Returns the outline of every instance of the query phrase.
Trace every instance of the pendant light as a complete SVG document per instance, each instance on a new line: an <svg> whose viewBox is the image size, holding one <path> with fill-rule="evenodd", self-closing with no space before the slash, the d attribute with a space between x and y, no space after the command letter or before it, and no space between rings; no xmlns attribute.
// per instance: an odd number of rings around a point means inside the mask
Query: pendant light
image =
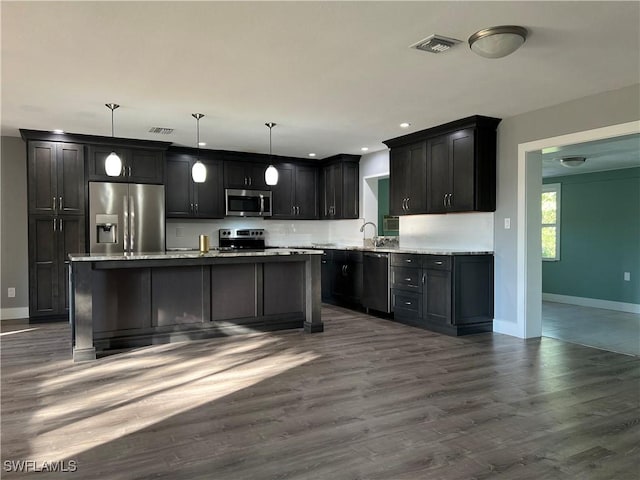
<svg viewBox="0 0 640 480"><path fill-rule="evenodd" d="M265 172L265 183L270 186L274 186L277 185L279 176L278 171L273 165L272 158L272 134L271 136L272 128L277 124L272 122L266 123L265 124L269 129L269 135L270 139L269 146L270 164Z"/></svg>
<svg viewBox="0 0 640 480"><path fill-rule="evenodd" d="M116 177L120 175L122 171L122 161L118 155L113 150L108 156L105 161L105 171L108 176ZM104 105L111 110L112 130L112 139L114 136L114 110L120 107L119 105L114 103L108 103Z"/></svg>
<svg viewBox="0 0 640 480"><path fill-rule="evenodd" d="M200 145L199 136L199 122L202 117L204 117L204 114L199 113L195 113L191 115L196 119L197 123L197 156L196 161L192 167L192 178L195 183L205 183L207 175L207 171L205 165L200 161L199 156Z"/></svg>

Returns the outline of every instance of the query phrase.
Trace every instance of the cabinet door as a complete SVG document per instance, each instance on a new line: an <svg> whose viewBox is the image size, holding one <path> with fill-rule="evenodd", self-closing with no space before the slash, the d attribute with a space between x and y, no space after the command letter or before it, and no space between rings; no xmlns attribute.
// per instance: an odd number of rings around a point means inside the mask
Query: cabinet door
<svg viewBox="0 0 640 480"><path fill-rule="evenodd" d="M34 214L50 214L54 213L57 207L56 144L55 142L29 142L28 161L28 181L29 213Z"/></svg>
<svg viewBox="0 0 640 480"><path fill-rule="evenodd" d="M409 177L407 182L408 188L407 196L408 200L406 204L408 212L412 214L417 214L426 213L427 209L426 194L426 142L421 142L409 147L410 162L409 171Z"/></svg>
<svg viewBox="0 0 640 480"><path fill-rule="evenodd" d="M269 165L263 164L249 164L247 168L247 176L249 180L249 189L262 190L272 188L266 184L265 177L265 172L268 166Z"/></svg>
<svg viewBox="0 0 640 480"><path fill-rule="evenodd" d="M332 285L334 274L334 268L332 252L330 251L324 251L321 261L321 289L322 301L328 301L332 299Z"/></svg>
<svg viewBox="0 0 640 480"><path fill-rule="evenodd" d="M246 171L246 164L242 162L226 161L224 163L224 188L238 188L242 189L249 188L249 183Z"/></svg>
<svg viewBox="0 0 640 480"><path fill-rule="evenodd" d="M448 196L451 192L451 179L449 153L449 136L444 135L427 140L427 209L428 213L445 213L448 209Z"/></svg>
<svg viewBox="0 0 640 480"><path fill-rule="evenodd" d="M318 178L318 171L315 167L296 166L295 171L295 193L294 198L296 209L296 218L303 219L317 219L319 215L317 190Z"/></svg>
<svg viewBox="0 0 640 480"><path fill-rule="evenodd" d="M470 211L475 210L475 173L474 166L475 162L474 153L474 133L473 129L465 129L450 135L449 138L449 146L451 167L450 172L452 185L451 190L452 194L448 210L453 212Z"/></svg>
<svg viewBox="0 0 640 480"><path fill-rule="evenodd" d="M451 272L444 270L430 270L424 270L425 278L425 283L423 293L423 301L424 315L428 323L440 325L451 325L452 295Z"/></svg>
<svg viewBox="0 0 640 480"><path fill-rule="evenodd" d="M258 306L257 275L257 264L230 264L226 265L211 265L211 321L228 321L233 320L235 324L243 321L249 321L260 314Z"/></svg>
<svg viewBox="0 0 640 480"><path fill-rule="evenodd" d="M263 303L263 315L272 315L303 312L305 303L304 300L304 262L283 262L281 263L263 263L263 286L264 290Z"/></svg>
<svg viewBox="0 0 640 480"><path fill-rule="evenodd" d="M128 181L134 183L162 184L164 175L164 152L152 150L131 149L126 164L127 167Z"/></svg>
<svg viewBox="0 0 640 480"><path fill-rule="evenodd" d="M295 169L294 165L286 164L281 164L277 166L279 176L277 185L272 186L272 218L291 218L295 216L295 193L294 189L295 175Z"/></svg>
<svg viewBox="0 0 640 480"><path fill-rule="evenodd" d="M333 208L331 216L333 218L342 218L343 212L343 191L342 186L343 170L343 166L341 163L337 163L330 166L331 193L333 198Z"/></svg>
<svg viewBox="0 0 640 480"><path fill-rule="evenodd" d="M321 178L321 217L324 219L331 218L334 199L333 191L332 189L334 185L331 176L333 172L329 166L322 167Z"/></svg>
<svg viewBox="0 0 640 480"><path fill-rule="evenodd" d="M359 168L357 163L344 163L342 167L342 218L347 219L357 219L359 216Z"/></svg>
<svg viewBox="0 0 640 480"><path fill-rule="evenodd" d="M57 187L58 203L57 213L72 214L84 214L85 208L84 156L84 147L78 144L58 143L56 149Z"/></svg>
<svg viewBox="0 0 640 480"><path fill-rule="evenodd" d="M207 172L206 182L202 183L196 183L190 182L193 186L194 194L193 199L194 203L195 217L200 218L223 218L225 213L224 206L223 177L223 165L221 161L217 160L201 159L202 163L205 165ZM189 167L189 179L191 182L190 169Z"/></svg>
<svg viewBox="0 0 640 480"><path fill-rule="evenodd" d="M408 192L411 174L410 170L411 162L410 152L408 147L392 148L390 155L390 194L389 196L390 206L389 210L391 215L403 215L407 213L405 201L408 196Z"/></svg>
<svg viewBox="0 0 640 480"><path fill-rule="evenodd" d="M129 150L124 148L96 145L98 146L89 146L88 151L88 175L90 181L128 182L130 181L124 168L128 163ZM111 152L115 152L120 157L123 164L123 168L121 174L116 177L107 176L105 169L105 161Z"/></svg>
<svg viewBox="0 0 640 480"><path fill-rule="evenodd" d="M29 221L29 316L34 317L46 315L52 315L58 313L58 302L57 304L59 282L58 265L58 251L57 242L58 218L53 216L39 216L31 215Z"/></svg>
<svg viewBox="0 0 640 480"><path fill-rule="evenodd" d="M68 298L69 300L68 279L70 263L68 257L70 253L85 253L85 220L83 216L77 216L67 215L58 217L58 227L57 235L58 243L57 247L58 251L58 312L68 314L69 307Z"/></svg>
<svg viewBox="0 0 640 480"><path fill-rule="evenodd" d="M185 217L191 216L193 211L192 186L191 169L192 161L190 156L186 155L168 155L166 162L166 176L165 189L166 215L168 218Z"/></svg>

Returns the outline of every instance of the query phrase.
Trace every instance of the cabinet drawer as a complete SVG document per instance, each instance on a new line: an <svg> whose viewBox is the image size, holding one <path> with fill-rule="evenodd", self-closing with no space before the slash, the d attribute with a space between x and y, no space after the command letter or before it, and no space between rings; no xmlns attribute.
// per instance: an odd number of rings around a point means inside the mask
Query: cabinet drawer
<svg viewBox="0 0 640 480"><path fill-rule="evenodd" d="M420 268L397 267L393 267L392 272L392 287L396 289L406 290L418 292L422 292L422 277Z"/></svg>
<svg viewBox="0 0 640 480"><path fill-rule="evenodd" d="M395 319L408 321L417 322L422 318L422 295L418 293L407 292L405 291L393 289L392 292L392 306Z"/></svg>
<svg viewBox="0 0 640 480"><path fill-rule="evenodd" d="M420 267L420 263L421 257L420 255L412 254L395 254L395 253L391 255L391 264L394 266Z"/></svg>
<svg viewBox="0 0 640 480"><path fill-rule="evenodd" d="M427 269L440 270L445 270L450 271L452 264L452 257L444 255L425 255L423 259L423 267Z"/></svg>

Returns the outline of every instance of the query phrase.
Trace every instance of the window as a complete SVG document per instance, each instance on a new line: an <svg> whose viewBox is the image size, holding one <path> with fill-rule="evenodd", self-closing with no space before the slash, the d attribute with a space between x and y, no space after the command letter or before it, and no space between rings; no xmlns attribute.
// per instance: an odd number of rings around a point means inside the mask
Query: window
<svg viewBox="0 0 640 480"><path fill-rule="evenodd" d="M542 185L542 226L541 230L542 250L542 259L549 261L557 261L560 257L560 208L561 184L558 183L554 184L546 184Z"/></svg>

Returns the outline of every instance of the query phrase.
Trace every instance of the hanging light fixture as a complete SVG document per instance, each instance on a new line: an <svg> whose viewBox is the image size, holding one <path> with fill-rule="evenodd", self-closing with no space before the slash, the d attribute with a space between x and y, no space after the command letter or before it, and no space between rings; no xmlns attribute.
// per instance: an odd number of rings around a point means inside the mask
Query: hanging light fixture
<svg viewBox="0 0 640 480"><path fill-rule="evenodd" d="M273 122L265 123L265 124L269 129L269 133L270 139L269 146L270 164L265 171L265 183L270 186L277 185L279 176L278 171L273 165L272 158L272 128L277 124Z"/></svg>
<svg viewBox="0 0 640 480"><path fill-rule="evenodd" d="M205 183L207 175L207 171L205 165L200 161L199 156L200 145L199 136L199 122L202 117L204 117L204 114L199 113L195 113L191 115L196 119L197 123L197 158L195 162L192 167L192 178L195 183Z"/></svg>
<svg viewBox="0 0 640 480"><path fill-rule="evenodd" d="M122 170L122 161L115 151L112 151L105 160L105 171L108 176L116 177L120 175ZM112 130L112 139L114 136L114 110L120 107L119 105L114 103L108 103L104 105L111 110Z"/></svg>
<svg viewBox="0 0 640 480"><path fill-rule="evenodd" d="M496 26L480 30L469 37L468 41L471 49L477 54L486 58L499 58L504 57L516 51L519 47L523 45L527 37L528 33L526 28L519 26L508 25L506 26Z"/></svg>

